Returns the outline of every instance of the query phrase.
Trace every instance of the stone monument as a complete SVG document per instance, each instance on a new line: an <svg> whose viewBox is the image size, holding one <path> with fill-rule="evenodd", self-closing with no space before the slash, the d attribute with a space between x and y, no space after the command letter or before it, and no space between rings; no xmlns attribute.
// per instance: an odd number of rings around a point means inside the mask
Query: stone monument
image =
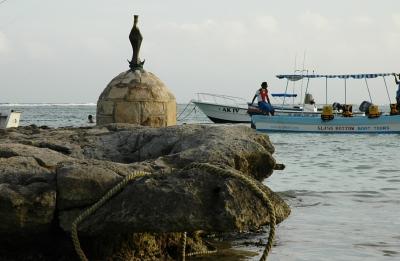
<svg viewBox="0 0 400 261"><path fill-rule="evenodd" d="M112 123L130 123L148 126L160 127L176 125L176 102L175 97L163 82L154 74L143 69L144 62L140 61L139 54L141 43L143 38L137 25L139 16L135 15L133 27L129 35L129 39L131 43L133 52L132 58L129 62L129 70L121 73L113 79L109 83L100 96L97 103L97 125Z"/></svg>

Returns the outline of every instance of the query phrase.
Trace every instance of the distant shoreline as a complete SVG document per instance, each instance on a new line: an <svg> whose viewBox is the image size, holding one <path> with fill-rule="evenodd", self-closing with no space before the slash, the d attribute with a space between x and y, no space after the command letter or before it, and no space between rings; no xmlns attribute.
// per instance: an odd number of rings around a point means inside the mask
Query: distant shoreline
<svg viewBox="0 0 400 261"><path fill-rule="evenodd" d="M94 103L0 103L0 106L9 106L7 107L16 106L95 106L98 104Z"/></svg>

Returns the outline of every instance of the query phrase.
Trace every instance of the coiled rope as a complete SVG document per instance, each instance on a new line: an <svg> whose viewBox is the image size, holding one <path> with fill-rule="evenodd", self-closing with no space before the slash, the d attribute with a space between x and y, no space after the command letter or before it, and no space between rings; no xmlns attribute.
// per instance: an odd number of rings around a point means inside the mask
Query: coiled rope
<svg viewBox="0 0 400 261"><path fill-rule="evenodd" d="M202 169L211 173L227 177L236 178L240 180L250 187L253 192L265 203L270 217L270 229L267 244L259 261L265 261L272 247L275 234L276 217L274 209L267 195L259 186L255 181L246 176L231 171L216 167L207 163L191 163L186 169L197 168ZM86 218L92 214L111 198L118 193L131 181L144 176L155 175L150 173L141 171L137 171L128 175L119 183L107 192L100 200L90 207L85 210L73 221L71 229L71 235L75 250L81 261L89 261L82 249L79 241L77 229L79 224ZM215 253L216 250L186 253L186 239L187 235L184 231L182 238L181 259L184 261L186 256L190 256Z"/></svg>
<svg viewBox="0 0 400 261"><path fill-rule="evenodd" d="M273 206L266 193L260 188L258 183L257 183L252 179L247 176L225 169L220 168L212 165L208 163L191 163L186 169L196 168L205 170L205 171L225 177L235 178L240 180L250 187L253 192L266 204L266 207L270 217L270 229L268 239L262 255L259 261L266 261L269 253L272 248L275 235L276 220L275 211ZM186 253L182 253L182 256L188 256L184 254ZM184 233L184 237L186 237L186 233ZM181 250L185 250L184 246Z"/></svg>
<svg viewBox="0 0 400 261"><path fill-rule="evenodd" d="M181 259L184 261L185 259L185 257L195 256L204 255L214 254L217 253L217 249L216 248L212 250L199 251L186 253L186 244L187 232L183 232L182 237L181 243L182 247L181 254Z"/></svg>
<svg viewBox="0 0 400 261"><path fill-rule="evenodd" d="M71 235L75 250L81 261L88 261L88 260L81 247L78 236L77 229L78 225L86 218L92 214L106 202L116 194L120 192L130 181L151 174L146 172L140 171L136 171L126 176L120 183L119 183L107 192L100 200L90 207L85 210L73 221L71 229Z"/></svg>

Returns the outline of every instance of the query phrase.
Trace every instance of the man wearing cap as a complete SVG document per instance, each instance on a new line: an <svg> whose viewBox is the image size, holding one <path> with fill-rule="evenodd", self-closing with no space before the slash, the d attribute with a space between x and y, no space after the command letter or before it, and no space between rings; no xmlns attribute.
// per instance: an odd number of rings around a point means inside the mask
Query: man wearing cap
<svg viewBox="0 0 400 261"><path fill-rule="evenodd" d="M257 99L259 108L263 111L268 115L269 113L272 117L274 114L274 109L271 104L270 101L268 94L268 86L267 82L262 82L261 87L258 91L257 89L255 96L253 97L252 104L257 97Z"/></svg>

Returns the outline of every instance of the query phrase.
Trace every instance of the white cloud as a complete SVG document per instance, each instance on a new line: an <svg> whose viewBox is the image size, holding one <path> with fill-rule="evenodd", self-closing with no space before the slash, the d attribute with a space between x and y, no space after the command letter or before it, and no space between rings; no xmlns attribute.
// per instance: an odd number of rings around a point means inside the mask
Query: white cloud
<svg viewBox="0 0 400 261"><path fill-rule="evenodd" d="M91 53L95 55L102 55L111 53L113 49L109 41L108 40L102 37L98 37L94 36L93 37L89 37L82 39L84 48L88 50Z"/></svg>
<svg viewBox="0 0 400 261"><path fill-rule="evenodd" d="M387 32L384 36L385 40L385 44L389 49L392 53L398 52L399 49L398 46L400 42L400 33L394 32Z"/></svg>
<svg viewBox="0 0 400 261"><path fill-rule="evenodd" d="M372 18L368 16L360 15L362 16L357 16L353 17L353 21L359 24L364 25L370 25L374 23L372 22L374 22Z"/></svg>
<svg viewBox="0 0 400 261"><path fill-rule="evenodd" d="M309 26L313 27L318 30L322 30L327 28L329 26L329 22L328 19L320 14L316 13L313 13L309 11L307 11L299 17L300 22L307 26Z"/></svg>
<svg viewBox="0 0 400 261"><path fill-rule="evenodd" d="M11 49L8 38L6 36L4 33L0 32L0 54L4 54L8 53Z"/></svg>
<svg viewBox="0 0 400 261"><path fill-rule="evenodd" d="M392 20L394 24L398 27L400 27L400 14L393 14L392 16Z"/></svg>
<svg viewBox="0 0 400 261"><path fill-rule="evenodd" d="M187 32L196 33L213 34L217 33L218 34L222 33L223 34L241 34L245 32L245 26L242 22L238 21L228 20L218 21L209 19L199 23L194 23L175 25L181 30Z"/></svg>
<svg viewBox="0 0 400 261"><path fill-rule="evenodd" d="M56 53L54 49L50 46L42 42L34 41L29 41L25 44L25 48L29 58L33 59L34 60L45 60L49 59L54 58Z"/></svg>
<svg viewBox="0 0 400 261"><path fill-rule="evenodd" d="M156 32L153 33L159 38L166 38L179 39L178 43L174 43L175 47L179 45L191 45L191 49L195 46L199 47L203 47L204 51L209 51L216 50L223 47L222 51L234 49L242 45L246 38L248 26L245 22L233 20L218 20L208 19L198 23L169 23L156 26ZM171 44L167 40L166 45Z"/></svg>
<svg viewBox="0 0 400 261"><path fill-rule="evenodd" d="M276 19L272 16L261 16L256 18L257 24L264 29L271 33L274 33L278 31L278 23Z"/></svg>

